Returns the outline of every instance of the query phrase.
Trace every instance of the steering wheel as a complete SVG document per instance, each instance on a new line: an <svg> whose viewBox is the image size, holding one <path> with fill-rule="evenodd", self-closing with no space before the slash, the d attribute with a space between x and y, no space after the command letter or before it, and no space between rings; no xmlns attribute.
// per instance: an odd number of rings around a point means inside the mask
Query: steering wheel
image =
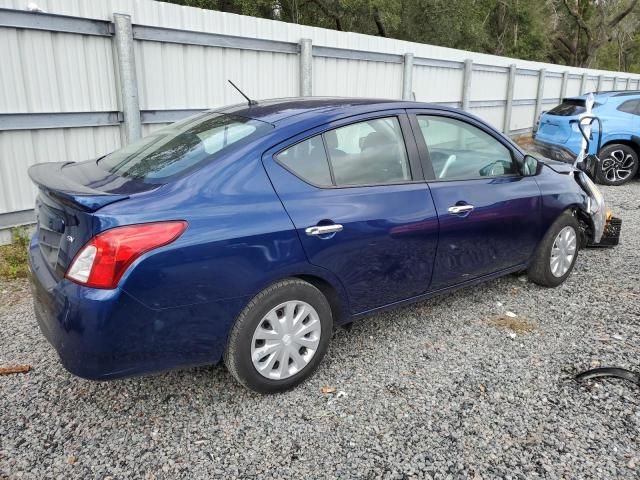
<svg viewBox="0 0 640 480"><path fill-rule="evenodd" d="M456 160L456 155L452 154L447 159L439 175L438 174L438 178L444 178L449 168Z"/></svg>

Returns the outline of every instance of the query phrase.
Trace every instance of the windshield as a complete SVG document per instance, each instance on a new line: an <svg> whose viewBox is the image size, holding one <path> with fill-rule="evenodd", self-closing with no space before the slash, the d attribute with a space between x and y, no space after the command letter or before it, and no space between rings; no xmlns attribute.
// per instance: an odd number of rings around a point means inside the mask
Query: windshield
<svg viewBox="0 0 640 480"><path fill-rule="evenodd" d="M191 171L201 164L215 159L263 135L274 127L270 123L237 116L209 112L194 116L160 129L137 141L100 159L98 165L112 174L140 179L150 183L161 183L172 177Z"/></svg>

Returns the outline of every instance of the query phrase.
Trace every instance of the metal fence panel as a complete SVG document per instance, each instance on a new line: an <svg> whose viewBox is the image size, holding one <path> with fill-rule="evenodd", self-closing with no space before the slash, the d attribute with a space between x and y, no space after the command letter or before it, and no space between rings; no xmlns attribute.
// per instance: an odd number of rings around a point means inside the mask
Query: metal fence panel
<svg viewBox="0 0 640 480"><path fill-rule="evenodd" d="M118 148L121 144L120 127L116 126L96 127L5 131L0 132L0 213L14 212L33 208L36 191L27 174L28 167L41 162L80 161L106 154Z"/></svg>
<svg viewBox="0 0 640 480"><path fill-rule="evenodd" d="M598 89L632 89L640 86L640 77L620 72L607 72L533 62L358 34L317 28L145 0L40 0L36 3L48 14L25 13L25 0L0 0L0 15L0 41L4 60L0 73L0 227L4 228L3 214L32 209L34 192L27 175L27 166L41 161L84 160L112 151L122 145L124 134L118 55L114 46L114 13L130 15L133 29L135 72L143 136L193 111L239 102L239 94L226 84L231 78L254 99L295 96L301 94L299 44L303 38L312 41L311 82L313 95L401 98L404 81L414 99L459 107L464 103L470 111L503 130L516 134L532 129L537 104L541 110L549 110L561 96L563 73L567 71L566 96ZM509 66L514 64L517 68L513 84L513 101L508 102ZM546 69L541 99L537 99L540 69ZM413 54L413 66L403 64L407 52ZM511 125L503 125L506 117Z"/></svg>
<svg viewBox="0 0 640 480"><path fill-rule="evenodd" d="M416 65L414 60L413 79L413 89L416 98L422 101L435 102L460 102L463 83L463 72L462 68L455 69L446 67L422 66Z"/></svg>

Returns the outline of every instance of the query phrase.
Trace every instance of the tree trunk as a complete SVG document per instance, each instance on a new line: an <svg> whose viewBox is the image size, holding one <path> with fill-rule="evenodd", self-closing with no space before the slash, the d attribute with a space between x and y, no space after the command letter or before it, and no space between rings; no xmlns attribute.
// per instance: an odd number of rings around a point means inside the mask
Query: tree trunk
<svg viewBox="0 0 640 480"><path fill-rule="evenodd" d="M373 10L373 18L377 27L378 33L379 36L383 37L387 37L387 33L381 18L380 13L378 7L374 7Z"/></svg>

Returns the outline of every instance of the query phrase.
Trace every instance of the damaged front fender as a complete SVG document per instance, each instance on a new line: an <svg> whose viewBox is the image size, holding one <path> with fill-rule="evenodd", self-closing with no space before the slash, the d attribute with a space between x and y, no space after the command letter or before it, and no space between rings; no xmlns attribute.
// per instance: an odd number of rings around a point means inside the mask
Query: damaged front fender
<svg viewBox="0 0 640 480"><path fill-rule="evenodd" d="M587 204L585 210L589 215L592 221L593 229L591 243L596 244L600 243L604 232L607 219L607 212L604 197L598 188L584 171L575 171L574 174L577 182L588 195Z"/></svg>

